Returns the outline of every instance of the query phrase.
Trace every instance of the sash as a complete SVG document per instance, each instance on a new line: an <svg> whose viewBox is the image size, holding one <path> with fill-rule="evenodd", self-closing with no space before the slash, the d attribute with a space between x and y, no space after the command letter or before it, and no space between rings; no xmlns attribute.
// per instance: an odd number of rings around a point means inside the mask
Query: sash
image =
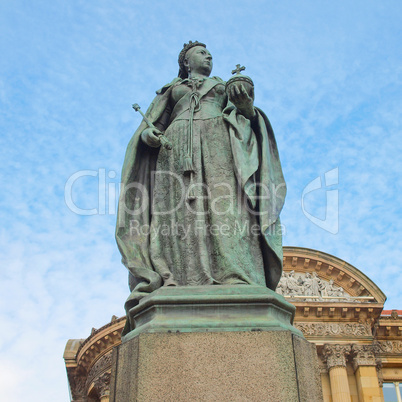
<svg viewBox="0 0 402 402"><path fill-rule="evenodd" d="M187 200L190 201L195 200L195 196L193 182L194 169L193 162L193 127L194 113L201 109L201 105L200 100L216 86L222 82L214 79L209 79L202 81L198 81L195 79L189 79L187 78L179 84L186 84L192 87L192 90L183 96L176 104L171 114L169 124L180 115L189 110L189 134L187 137L187 152L182 163L185 176L187 173L190 177L189 187L187 194Z"/></svg>

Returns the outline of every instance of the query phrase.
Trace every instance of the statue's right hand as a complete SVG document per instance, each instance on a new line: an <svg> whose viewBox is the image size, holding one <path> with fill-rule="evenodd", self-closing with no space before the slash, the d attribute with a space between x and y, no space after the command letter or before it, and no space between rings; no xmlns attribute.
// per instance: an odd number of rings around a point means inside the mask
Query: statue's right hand
<svg viewBox="0 0 402 402"><path fill-rule="evenodd" d="M158 135L162 134L159 130L153 127L149 127L144 130L141 134L141 138L144 143L151 147L158 148L161 144Z"/></svg>

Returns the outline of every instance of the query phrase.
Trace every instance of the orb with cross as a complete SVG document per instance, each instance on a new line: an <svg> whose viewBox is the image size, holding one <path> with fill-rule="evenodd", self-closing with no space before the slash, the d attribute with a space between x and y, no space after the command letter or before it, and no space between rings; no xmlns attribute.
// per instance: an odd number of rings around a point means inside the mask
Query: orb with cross
<svg viewBox="0 0 402 402"><path fill-rule="evenodd" d="M233 70L232 71L233 76L227 81L226 86L226 92L230 91L230 89L234 84L239 90L242 85L250 97L254 100L254 86L253 82L251 78L240 73L246 69L245 67L240 65L241 64L237 64L235 69Z"/></svg>

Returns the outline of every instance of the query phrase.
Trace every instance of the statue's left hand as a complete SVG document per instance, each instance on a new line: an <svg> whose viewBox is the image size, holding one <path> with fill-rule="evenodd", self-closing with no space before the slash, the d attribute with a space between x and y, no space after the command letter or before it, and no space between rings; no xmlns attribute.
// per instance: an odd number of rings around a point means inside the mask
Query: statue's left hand
<svg viewBox="0 0 402 402"><path fill-rule="evenodd" d="M242 83L239 86L235 85L231 85L229 92L229 99L236 107L246 118L251 119L255 116L255 112L253 104L253 98L247 92Z"/></svg>

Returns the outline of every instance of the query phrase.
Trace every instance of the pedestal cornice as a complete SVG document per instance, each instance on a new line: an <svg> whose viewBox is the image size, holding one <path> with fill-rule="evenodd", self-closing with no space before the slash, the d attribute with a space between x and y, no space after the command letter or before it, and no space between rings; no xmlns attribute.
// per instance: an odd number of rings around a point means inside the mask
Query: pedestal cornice
<svg viewBox="0 0 402 402"><path fill-rule="evenodd" d="M286 301L284 297L265 287L237 285L238 286L201 286L163 287L155 291L149 296L143 298L138 305L129 311L129 317L135 329L122 338L123 343L142 333L175 332L221 332L244 331L288 330L297 335L303 337L301 331L292 326L295 311L295 307Z"/></svg>

